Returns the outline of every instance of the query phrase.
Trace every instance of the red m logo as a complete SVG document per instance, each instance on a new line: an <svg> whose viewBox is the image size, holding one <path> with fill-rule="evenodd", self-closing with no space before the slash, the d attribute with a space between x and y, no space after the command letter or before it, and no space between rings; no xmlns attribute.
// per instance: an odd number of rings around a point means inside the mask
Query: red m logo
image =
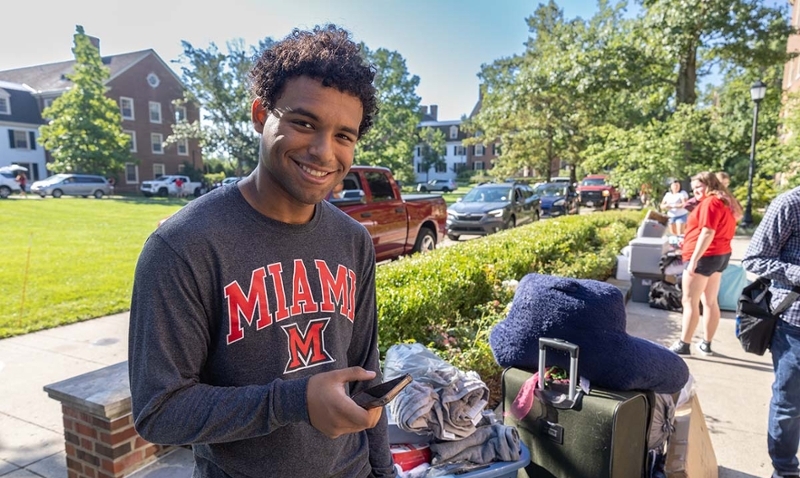
<svg viewBox="0 0 800 478"><path fill-rule="evenodd" d="M281 327L288 337L288 344L289 360L286 366L284 373L290 373L298 370L334 362L335 360L329 355L325 349L324 338L324 332L331 318L323 318L321 319L311 320L306 327L305 333L300 331L298 324L288 324Z"/></svg>

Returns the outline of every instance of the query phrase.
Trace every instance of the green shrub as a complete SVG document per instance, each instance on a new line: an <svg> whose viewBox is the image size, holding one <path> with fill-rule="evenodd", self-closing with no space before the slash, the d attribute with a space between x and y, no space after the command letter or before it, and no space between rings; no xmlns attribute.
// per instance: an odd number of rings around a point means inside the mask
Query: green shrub
<svg viewBox="0 0 800 478"><path fill-rule="evenodd" d="M631 212L612 212L547 220L501 232L486 238L436 250L428 254L412 256L378 268L376 280L381 353L395 343L416 342L423 343L458 368L477 371L496 395L500 370L495 362L488 343L488 336L492 327L506 315L514 293L513 282L532 272L588 279L605 280L613 273L617 254L634 236L643 216L643 211Z"/></svg>

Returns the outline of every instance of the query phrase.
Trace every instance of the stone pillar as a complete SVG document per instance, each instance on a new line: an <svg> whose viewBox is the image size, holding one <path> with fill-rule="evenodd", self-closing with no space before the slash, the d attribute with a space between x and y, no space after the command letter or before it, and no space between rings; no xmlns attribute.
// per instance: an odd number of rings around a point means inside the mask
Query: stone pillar
<svg viewBox="0 0 800 478"><path fill-rule="evenodd" d="M126 361L43 387L50 397L61 402L64 426L66 458L69 478L122 478L150 463L174 447L151 444L140 437L133 427L127 361Z"/></svg>

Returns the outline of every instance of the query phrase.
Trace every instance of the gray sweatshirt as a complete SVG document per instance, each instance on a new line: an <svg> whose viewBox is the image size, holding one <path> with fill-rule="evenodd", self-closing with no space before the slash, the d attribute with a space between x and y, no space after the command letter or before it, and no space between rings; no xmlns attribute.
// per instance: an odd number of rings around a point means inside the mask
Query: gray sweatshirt
<svg viewBox="0 0 800 478"><path fill-rule="evenodd" d="M250 207L237 187L224 187L195 200L164 223L148 238L137 264L130 315L129 361L133 414L137 431L144 439L159 444L192 445L195 458L195 477L339 477L394 476L388 443L386 415L374 429L330 439L309 424L306 400L308 378L318 372L357 366L379 373L371 383L352 384L351 393L380 382L375 293L375 256L371 239L364 227L327 202L319 203L309 224L290 225L267 218Z"/></svg>

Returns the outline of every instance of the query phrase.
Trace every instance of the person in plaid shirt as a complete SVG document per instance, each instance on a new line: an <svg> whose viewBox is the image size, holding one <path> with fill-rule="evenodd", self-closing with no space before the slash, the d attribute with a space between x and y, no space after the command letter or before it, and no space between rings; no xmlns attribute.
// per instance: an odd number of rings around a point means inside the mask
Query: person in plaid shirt
<svg viewBox="0 0 800 478"><path fill-rule="evenodd" d="M768 424L768 450L774 470L773 477L800 477L800 466L797 456L800 439L800 301L792 304L781 316L770 345L775 374L770 405ZM744 268L753 273L771 279L772 306L776 308L794 286L800 285L800 187L780 195L770 204L747 249L743 262Z"/></svg>

